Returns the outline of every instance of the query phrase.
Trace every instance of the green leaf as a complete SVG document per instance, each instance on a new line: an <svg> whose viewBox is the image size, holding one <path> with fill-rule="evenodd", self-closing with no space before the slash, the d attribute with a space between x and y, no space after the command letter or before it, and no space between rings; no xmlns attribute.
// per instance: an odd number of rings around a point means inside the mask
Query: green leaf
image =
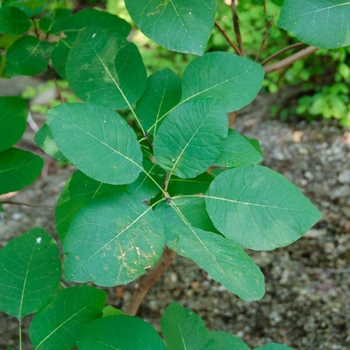
<svg viewBox="0 0 350 350"><path fill-rule="evenodd" d="M195 227L191 226L187 219L186 215L177 204L176 199L173 199L170 205L166 203L161 203L157 208L167 224L166 233L166 244L172 249L182 256L188 257L209 273L213 278L242 299L248 301L261 299L264 294L264 277L259 268L254 263L241 247L228 239L212 232L207 232ZM173 237L172 239L168 231L171 231ZM179 216L180 220L174 217ZM168 212L173 211L173 213Z"/></svg>
<svg viewBox="0 0 350 350"><path fill-rule="evenodd" d="M219 103L215 100L210 99L204 100L193 101L179 106L169 114L160 127L154 143L154 155L159 165L170 173L170 179L173 174L181 178L193 178L204 172L214 161L220 153L228 132L227 120L227 116Z"/></svg>
<svg viewBox="0 0 350 350"><path fill-rule="evenodd" d="M156 72L149 77L147 81L147 88L136 105L136 113L144 129L148 131L155 136L161 123L160 117L166 114L170 110L177 105L181 97L181 81L175 73L169 69Z"/></svg>
<svg viewBox="0 0 350 350"><path fill-rule="evenodd" d="M264 75L264 70L260 65L244 57L224 52L212 52L191 61L184 72L182 84L182 103L191 100L210 98L217 98L224 107L226 112L230 112L238 110L250 103L256 96L261 88Z"/></svg>
<svg viewBox="0 0 350 350"><path fill-rule="evenodd" d="M332 0L310 0L306 2L302 2L291 0L285 0L281 9L278 25L282 28L290 32L300 40L308 44L321 48L335 48L344 47L350 45L350 20L350 2L346 1Z"/></svg>
<svg viewBox="0 0 350 350"><path fill-rule="evenodd" d="M7 51L7 59L5 67L6 74L9 76L26 75L35 75L45 70L48 64L48 61L53 47L50 43L38 40L38 39L32 36L24 36L17 40Z"/></svg>
<svg viewBox="0 0 350 350"><path fill-rule="evenodd" d="M94 198L108 194L116 193L126 191L126 186L120 186L105 184L90 178L81 172L77 170L66 183L57 202L55 215L56 227L61 242L63 242L67 233L70 224L74 217L81 208L91 200Z"/></svg>
<svg viewBox="0 0 350 350"><path fill-rule="evenodd" d="M138 318L126 315L122 315L118 316L112 316L95 320L84 327L77 342L79 350L89 350L93 349L100 350L109 350L113 349L118 350L166 350L166 347L156 331L150 324Z"/></svg>
<svg viewBox="0 0 350 350"><path fill-rule="evenodd" d="M103 315L101 316L104 317L117 316L124 315L124 312L112 306L106 306L102 311Z"/></svg>
<svg viewBox="0 0 350 350"><path fill-rule="evenodd" d="M186 53L190 53L199 55L203 54L213 28L216 10L216 2L213 0L193 0L189 1L185 0L125 0L125 4L128 11L133 20L143 33L158 44L170 50Z"/></svg>
<svg viewBox="0 0 350 350"><path fill-rule="evenodd" d="M210 184L213 179L213 177L207 173L204 173L192 179L182 179L175 176L172 176L169 182L168 187L168 193L172 196L181 194L186 195L197 194L206 192Z"/></svg>
<svg viewBox="0 0 350 350"><path fill-rule="evenodd" d="M44 306L51 298L57 288L60 281L62 272L61 267L60 254L56 243L46 231L40 228L34 228L9 242L0 252L0 310L19 319L36 312Z"/></svg>
<svg viewBox="0 0 350 350"><path fill-rule="evenodd" d="M293 349L287 346L275 343L270 343L254 349L257 350L293 350Z"/></svg>
<svg viewBox="0 0 350 350"><path fill-rule="evenodd" d="M3 212L4 211L3 208L1 201L0 203L0 212Z"/></svg>
<svg viewBox="0 0 350 350"><path fill-rule="evenodd" d="M281 175L268 168L258 165L249 165L227 170L217 176L211 184L208 191L204 196L208 213L216 228L229 239L247 248L259 250L268 250L289 245L298 239L310 229L321 217L320 213L300 191L300 190Z"/></svg>
<svg viewBox="0 0 350 350"><path fill-rule="evenodd" d="M177 303L172 302L166 309L161 319L161 327L163 336L166 341L167 349L170 350L186 350L188 349L205 350L209 349L211 341L208 336L208 332L204 321L192 311L184 307Z"/></svg>
<svg viewBox="0 0 350 350"><path fill-rule="evenodd" d="M30 27L30 23L25 13L19 9L15 7L9 6L4 6L0 8L0 33L17 34L22 34L26 32Z"/></svg>
<svg viewBox="0 0 350 350"><path fill-rule="evenodd" d="M47 116L49 128L58 148L76 167L95 180L111 184L129 184L136 180L138 175L142 169L142 152L135 133L122 117L108 108L88 103L83 104L64 104L53 108L48 111Z"/></svg>
<svg viewBox="0 0 350 350"><path fill-rule="evenodd" d="M68 60L66 66L66 76L70 86L74 93L84 101L94 102L103 105L112 109L119 109L130 108L140 98L146 88L147 80L146 71L140 54L137 48L134 44L129 42L121 35L96 27L88 27L81 30L68 56Z"/></svg>
<svg viewBox="0 0 350 350"><path fill-rule="evenodd" d="M35 134L34 140L41 149L46 153L55 159L58 160L66 162L68 161L66 157L59 151L55 142L52 137L50 129L46 122L44 124L40 130Z"/></svg>
<svg viewBox="0 0 350 350"><path fill-rule="evenodd" d="M118 193L95 198L83 207L74 218L70 226L63 245L65 256L65 276L68 281L84 282L91 281L102 286L112 286L129 283L144 273L158 261L164 248L164 236L162 223L150 208L134 200L130 195L123 193Z"/></svg>
<svg viewBox="0 0 350 350"><path fill-rule="evenodd" d="M0 151L6 150L19 141L25 130L27 124L26 120L27 120L28 109L25 101L19 97L7 96L5 97L0 97L0 123L1 127L0 132Z"/></svg>
<svg viewBox="0 0 350 350"><path fill-rule="evenodd" d="M59 291L43 309L33 317L29 330L29 336L36 350L44 350L48 349L55 350L70 349L76 346L76 342L79 334L85 325L102 315L102 310L106 300L106 292L90 286L76 286Z"/></svg>
<svg viewBox="0 0 350 350"><path fill-rule="evenodd" d="M227 333L218 331L211 331L213 332L209 332L208 337L213 340L207 349L208 350L219 350L217 349L224 350L250 350L250 349L247 344L244 343L241 339L236 336L232 334Z"/></svg>
<svg viewBox="0 0 350 350"><path fill-rule="evenodd" d="M44 32L53 34L58 33L60 32L62 27L64 28L63 23L68 19L71 14L71 10L64 8L56 8L52 11L51 11L46 15L41 18L39 24L40 27ZM83 12L85 10L78 12L79 13Z"/></svg>
<svg viewBox="0 0 350 350"><path fill-rule="evenodd" d="M136 181L128 185L127 191L134 199L142 202L151 199L159 193L163 183L165 179L165 172L162 168L155 164L148 158L144 158L143 164L145 171L139 175ZM153 178L153 181L150 179ZM148 175L147 177L146 172ZM157 187L156 182L158 185Z"/></svg>
<svg viewBox="0 0 350 350"><path fill-rule="evenodd" d="M215 161L215 165L227 167L229 168L258 163L263 160L261 153L256 150L249 140L234 130L230 129L228 136L223 146L223 150Z"/></svg>
<svg viewBox="0 0 350 350"><path fill-rule="evenodd" d="M65 68L69 52L80 30L85 27L93 25L100 28L107 29L114 33L117 33L125 37L130 33L131 25L122 19L114 15L94 9L85 9L74 14L65 21L59 22L53 28L54 32L63 31L66 37L61 39L53 51L51 56L54 67L58 70L59 74L64 78L66 77Z"/></svg>
<svg viewBox="0 0 350 350"><path fill-rule="evenodd" d="M47 0L7 0L5 5L10 5L18 8L24 12L25 12L28 17L32 17L40 13L41 12L46 1Z"/></svg>
<svg viewBox="0 0 350 350"><path fill-rule="evenodd" d="M0 194L17 191L32 183L40 174L44 164L44 162L42 158L27 151L14 148L10 148L0 153Z"/></svg>

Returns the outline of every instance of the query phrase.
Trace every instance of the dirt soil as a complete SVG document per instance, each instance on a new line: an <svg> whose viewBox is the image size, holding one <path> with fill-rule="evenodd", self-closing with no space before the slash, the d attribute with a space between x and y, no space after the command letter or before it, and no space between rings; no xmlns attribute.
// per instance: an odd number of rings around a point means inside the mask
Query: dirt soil
<svg viewBox="0 0 350 350"><path fill-rule="evenodd" d="M317 121L308 124L302 121L284 122L270 118L270 106L288 102L296 90L289 89L269 97L261 95L251 105L239 113L234 125L236 130L259 140L265 157L264 164L281 173L302 190L320 210L323 216L319 223L297 242L289 247L268 252L248 252L264 272L266 283L266 294L259 302L245 303L216 282L203 270L190 261L178 256L169 269L148 294L141 307L138 315L155 326L159 330L159 320L166 306L173 300L191 309L202 317L210 330L219 330L236 334L253 348L272 341L285 344L295 349L305 350L328 349L350 349L350 134L350 130L339 128L335 122ZM56 238L53 209L29 207L16 205L4 205L5 212L1 214L0 229L0 248L10 240L37 226L44 228ZM10 199L19 202L34 203L53 207L65 182L74 171L73 167L55 169L51 162L42 178ZM18 323L14 319L0 312L0 350L12 345L18 350ZM133 291L134 283L126 286L108 289L108 303L122 309L126 307ZM23 320L23 350L32 349L27 332L31 316ZM32 147L30 131L26 137L25 147ZM41 116L34 116L39 124L43 121Z"/></svg>

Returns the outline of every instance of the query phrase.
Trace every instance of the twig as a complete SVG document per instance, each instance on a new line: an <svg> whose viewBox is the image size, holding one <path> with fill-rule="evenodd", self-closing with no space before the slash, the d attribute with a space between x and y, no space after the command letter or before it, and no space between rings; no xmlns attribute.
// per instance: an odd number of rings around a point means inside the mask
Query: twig
<svg viewBox="0 0 350 350"><path fill-rule="evenodd" d="M226 40L229 44L235 51L237 55L242 56L242 54L237 46L229 37L225 31L219 24L216 20L215 23L214 21L215 25L217 28L222 34L225 38Z"/></svg>
<svg viewBox="0 0 350 350"><path fill-rule="evenodd" d="M51 206L42 205L36 204L31 204L22 202L10 201L1 201L2 204L8 204L17 205L21 205L31 207L38 207L50 209L55 209L55 207Z"/></svg>
<svg viewBox="0 0 350 350"><path fill-rule="evenodd" d="M176 255L176 253L167 247L165 247L163 254L161 258L155 266L151 269L149 273L140 277L139 284L132 297L126 310L126 314L133 316L135 316L143 299L148 291L167 269Z"/></svg>
<svg viewBox="0 0 350 350"><path fill-rule="evenodd" d="M300 47L306 45L305 43L300 42L288 46L278 51L267 58L263 61L262 60L261 65L264 65L276 57L284 53L285 52L295 48Z"/></svg>
<svg viewBox="0 0 350 350"><path fill-rule="evenodd" d="M29 125L31 128L35 133L39 131L40 128L38 126L33 119L30 111L28 111L27 121Z"/></svg>
<svg viewBox="0 0 350 350"><path fill-rule="evenodd" d="M257 62L258 61L260 57L266 42L268 38L270 33L270 29L272 25L274 19L274 15L273 15L270 21L266 21L266 31L261 45L255 58L255 62Z"/></svg>
<svg viewBox="0 0 350 350"><path fill-rule="evenodd" d="M48 63L47 68L54 82L56 89L57 95L62 104L63 103L65 102L62 96L59 85L58 84L57 79L54 73L50 64L49 65Z"/></svg>
<svg viewBox="0 0 350 350"><path fill-rule="evenodd" d="M233 23L235 33L238 45L242 56L245 56L245 53L243 44L241 36L239 24L239 20L235 3L235 0L231 0L231 7Z"/></svg>
<svg viewBox="0 0 350 350"><path fill-rule="evenodd" d="M282 60L272 64L265 67L264 68L265 74L268 74L291 65L296 61L305 57L312 54L313 53L319 49L313 46L309 46L306 48L301 50L286 58Z"/></svg>

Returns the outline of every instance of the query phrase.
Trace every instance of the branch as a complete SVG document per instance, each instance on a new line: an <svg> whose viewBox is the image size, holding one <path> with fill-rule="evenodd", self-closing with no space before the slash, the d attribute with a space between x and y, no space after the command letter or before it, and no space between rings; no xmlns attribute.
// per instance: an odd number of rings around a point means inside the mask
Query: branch
<svg viewBox="0 0 350 350"><path fill-rule="evenodd" d="M126 310L126 314L133 316L135 316L143 299L148 291L167 269L177 253L166 247L165 248L163 254L161 258L155 266L151 269L149 273L140 277L139 284L132 297Z"/></svg>
<svg viewBox="0 0 350 350"><path fill-rule="evenodd" d="M296 61L305 57L312 54L313 53L319 49L313 46L309 46L306 48L301 50L286 58L282 60L265 67L264 66L265 75L286 67L290 66L291 65Z"/></svg>
<svg viewBox="0 0 350 350"><path fill-rule="evenodd" d="M266 21L266 31L261 45L257 54L255 58L255 62L257 62L258 61L260 57L266 42L268 38L270 33L270 29L272 25L274 19L274 15L273 15L270 21L271 22Z"/></svg>
<svg viewBox="0 0 350 350"><path fill-rule="evenodd" d="M48 63L47 68L54 82L56 89L57 95L61 103L63 103L65 102L61 93L60 88L58 84L57 79L54 73L50 64L49 65Z"/></svg>
<svg viewBox="0 0 350 350"><path fill-rule="evenodd" d="M236 0L231 0L231 7L233 23L235 33L239 48L240 51L242 56L245 56L244 48L241 36L239 24L239 20L236 8L235 1Z"/></svg>
<svg viewBox="0 0 350 350"><path fill-rule="evenodd" d="M262 60L261 65L264 65L276 57L280 55L285 52L298 47L306 45L305 43L299 42L286 47L278 51L267 58L263 61Z"/></svg>
<svg viewBox="0 0 350 350"><path fill-rule="evenodd" d="M230 39L225 31L219 24L216 20L215 23L214 21L215 25L225 38L231 47L233 48L237 55L242 56L242 54L239 49L234 42Z"/></svg>
<svg viewBox="0 0 350 350"><path fill-rule="evenodd" d="M55 209L55 207L51 206L42 205L36 204L31 204L22 202L10 201L1 201L2 204L8 204L17 205L21 205L31 207L38 207L50 209Z"/></svg>

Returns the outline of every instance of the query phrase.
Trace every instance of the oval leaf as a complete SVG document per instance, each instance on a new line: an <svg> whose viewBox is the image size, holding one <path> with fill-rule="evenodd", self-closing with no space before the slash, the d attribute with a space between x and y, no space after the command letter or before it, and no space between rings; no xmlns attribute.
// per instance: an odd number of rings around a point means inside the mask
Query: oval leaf
<svg viewBox="0 0 350 350"><path fill-rule="evenodd" d="M66 255L65 264L65 276L68 281L84 282L91 281L102 286L113 286L130 282L146 272L146 268L152 267L159 259L164 247L164 236L162 222L158 219L150 208L136 201L130 196L124 193L119 193L96 198L83 207L77 214L70 225L63 247Z"/></svg>
<svg viewBox="0 0 350 350"><path fill-rule="evenodd" d="M0 153L0 194L17 191L32 183L40 174L44 164L44 162L42 158L27 151L15 148L11 148Z"/></svg>
<svg viewBox="0 0 350 350"><path fill-rule="evenodd" d="M68 60L66 66L66 77L73 92L83 100L96 103L101 104L114 110L128 108L140 98L146 87L147 81L146 70L143 64L141 56L136 46L128 41L121 35L96 27L88 27L81 30L68 56Z"/></svg>
<svg viewBox="0 0 350 350"><path fill-rule="evenodd" d="M77 342L79 350L89 350L93 349L104 350L109 350L113 349L118 350L166 350L166 347L156 331L150 324L138 318L126 315L121 315L117 316L111 316L95 320L84 327Z"/></svg>
<svg viewBox="0 0 350 350"><path fill-rule="evenodd" d="M44 306L51 298L57 288L60 281L62 272L61 267L60 254L56 243L46 231L40 228L35 228L10 241L0 252L0 310L19 319L36 312Z"/></svg>
<svg viewBox="0 0 350 350"><path fill-rule="evenodd" d="M48 64L48 61L53 47L50 43L38 40L36 37L30 36L24 36L19 39L8 49L5 68L5 71L8 76L27 75L35 75L45 70Z"/></svg>
<svg viewBox="0 0 350 350"><path fill-rule="evenodd" d="M49 304L44 307L32 320L29 330L29 336L36 350L45 350L49 349L54 350L71 349L75 347L78 336L83 327L90 322L102 315L102 310L106 300L106 292L90 286L76 286L70 288L64 289L58 292L52 299Z"/></svg>
<svg viewBox="0 0 350 350"><path fill-rule="evenodd" d="M186 195L197 194L206 192L210 184L214 177L206 173L204 173L192 179L183 179L173 176L170 180L168 186L168 192L171 197L175 195L180 195L178 194Z"/></svg>
<svg viewBox="0 0 350 350"><path fill-rule="evenodd" d="M25 130L27 124L26 119L27 121L28 110L26 102L22 98L18 97L10 96L0 97L0 123L1 127L0 132L0 151L6 150L19 141Z"/></svg>
<svg viewBox="0 0 350 350"><path fill-rule="evenodd" d="M232 167L237 167L245 165L260 163L263 159L262 155L252 144L249 140L234 130L230 129L228 136L223 146L223 150L215 161L215 165L231 168Z"/></svg>
<svg viewBox="0 0 350 350"><path fill-rule="evenodd" d="M289 0L285 0L282 7L280 16L277 24L282 28L289 31L300 40L308 44L321 48L337 48L350 45L350 2L346 1L332 0L311 0L304 2Z"/></svg>
<svg viewBox="0 0 350 350"><path fill-rule="evenodd" d="M98 181L111 184L126 184L131 183L137 179L138 175L142 169L142 154L141 149L134 132L121 116L108 108L88 103L84 104L66 104L60 105L49 110L47 115L48 123L53 137L59 150L78 168L88 176Z"/></svg>
<svg viewBox="0 0 350 350"><path fill-rule="evenodd" d="M133 20L144 34L160 45L170 50L186 53L190 53L199 55L203 54L213 28L216 10L216 2L213 0L165 0L161 1L157 0L126 0L125 4L128 11Z"/></svg>
<svg viewBox="0 0 350 350"><path fill-rule="evenodd" d="M207 349L210 350L219 350L217 349L224 350L250 350L250 349L247 344L244 343L241 339L236 336L232 334L227 333L218 331L211 331L213 332L209 332L209 337L212 341L212 342Z"/></svg>
<svg viewBox="0 0 350 350"><path fill-rule="evenodd" d="M92 199L104 195L126 191L127 187L125 186L121 186L105 184L90 178L80 171L76 171L66 183L57 202L55 214L56 228L61 242L63 242L68 230L70 224L74 217L80 209Z"/></svg>
<svg viewBox="0 0 350 350"><path fill-rule="evenodd" d="M182 103L191 100L210 98L217 98L224 107L226 112L230 112L238 110L250 103L256 96L261 88L264 75L264 70L260 65L246 58L232 54L223 52L212 52L191 61L184 72L182 84Z"/></svg>
<svg viewBox="0 0 350 350"><path fill-rule="evenodd" d="M268 168L258 165L249 165L227 170L217 176L210 186L208 192L204 195L208 213L216 228L228 238L244 247L259 250L268 250L289 245L298 239L310 229L321 217L320 213L300 191L300 190L281 175Z"/></svg>
<svg viewBox="0 0 350 350"><path fill-rule="evenodd" d="M166 170L170 172L170 177L173 174L181 178L193 178L204 172L214 161L220 152L224 141L228 133L227 120L227 115L216 100L198 100L181 105L168 115L160 127L154 143L154 155L159 165Z"/></svg>
<svg viewBox="0 0 350 350"><path fill-rule="evenodd" d="M17 35L25 33L30 27L30 23L25 13L19 9L15 7L9 6L2 6L0 9L0 33L16 34Z"/></svg>

